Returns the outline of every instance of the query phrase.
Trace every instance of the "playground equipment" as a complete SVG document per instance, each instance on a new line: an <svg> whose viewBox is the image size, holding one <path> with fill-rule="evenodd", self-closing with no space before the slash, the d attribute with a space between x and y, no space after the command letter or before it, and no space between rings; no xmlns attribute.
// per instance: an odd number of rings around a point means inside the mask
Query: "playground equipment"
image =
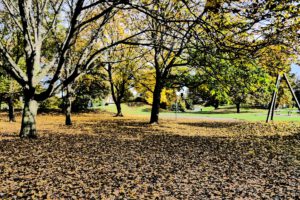
<svg viewBox="0 0 300 200"><path fill-rule="evenodd" d="M279 73L276 80L276 88L274 92L273 91L272 99L269 105L269 108L267 117L266 121L267 123L271 120L273 120L275 108L277 96L277 92L279 88L281 79L281 77ZM295 94L287 77L285 73L284 73L282 78L285 80L293 97L293 98L295 101L299 111L300 111L300 105Z"/></svg>

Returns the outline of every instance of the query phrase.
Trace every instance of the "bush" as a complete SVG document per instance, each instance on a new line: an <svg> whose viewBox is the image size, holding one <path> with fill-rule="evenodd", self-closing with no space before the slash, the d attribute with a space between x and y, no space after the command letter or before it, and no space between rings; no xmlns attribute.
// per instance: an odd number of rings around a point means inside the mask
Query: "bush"
<svg viewBox="0 0 300 200"><path fill-rule="evenodd" d="M134 99L133 102L138 102L147 103L147 101L145 100L146 99L142 97L138 97Z"/></svg>
<svg viewBox="0 0 300 200"><path fill-rule="evenodd" d="M160 108L163 109L167 109L167 103L165 102L161 102L160 104Z"/></svg>
<svg viewBox="0 0 300 200"><path fill-rule="evenodd" d="M62 105L63 102L61 98L54 96L50 98L49 98L44 101L40 103L39 107L39 111L43 112L56 111L61 109Z"/></svg>
<svg viewBox="0 0 300 200"><path fill-rule="evenodd" d="M82 96L78 97L75 97L77 98L73 101L72 106L72 111L75 112L85 111L88 110L89 107L90 97L86 96Z"/></svg>

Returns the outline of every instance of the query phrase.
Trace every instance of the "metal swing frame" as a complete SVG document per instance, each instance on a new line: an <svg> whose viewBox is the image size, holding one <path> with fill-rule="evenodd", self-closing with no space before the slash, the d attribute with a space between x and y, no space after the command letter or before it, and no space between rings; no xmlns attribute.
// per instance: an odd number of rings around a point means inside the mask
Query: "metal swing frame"
<svg viewBox="0 0 300 200"><path fill-rule="evenodd" d="M270 120L273 121L275 109L276 102L278 90L280 85L281 77L279 73L276 80L276 88L274 92L273 91L272 99L269 105L268 115L267 116L266 122L267 124ZM298 100L296 96L294 91L293 90L289 81L286 74L284 73L282 78L285 80L293 97L293 98L295 101L299 111L300 111L300 105Z"/></svg>

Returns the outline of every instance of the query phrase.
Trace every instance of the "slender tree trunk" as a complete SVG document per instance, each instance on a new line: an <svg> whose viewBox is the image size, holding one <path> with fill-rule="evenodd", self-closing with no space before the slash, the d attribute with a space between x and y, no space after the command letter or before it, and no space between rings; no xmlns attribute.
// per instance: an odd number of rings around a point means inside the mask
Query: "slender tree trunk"
<svg viewBox="0 0 300 200"><path fill-rule="evenodd" d="M237 114L238 113L240 113L240 103L236 103Z"/></svg>
<svg viewBox="0 0 300 200"><path fill-rule="evenodd" d="M219 108L219 100L216 100L214 104L214 106L215 110Z"/></svg>
<svg viewBox="0 0 300 200"><path fill-rule="evenodd" d="M9 112L9 122L15 122L16 120L15 121L14 107L13 102L13 98L11 95L8 100Z"/></svg>
<svg viewBox="0 0 300 200"><path fill-rule="evenodd" d="M66 115L65 125L72 125L71 114L71 107L72 103L70 99L71 98L66 98L66 102L65 117Z"/></svg>
<svg viewBox="0 0 300 200"><path fill-rule="evenodd" d="M2 110L2 102L3 100L1 95L0 100L0 113Z"/></svg>
<svg viewBox="0 0 300 200"><path fill-rule="evenodd" d="M65 100L65 117L66 115L65 125L72 125L71 114L72 103L71 94L70 95L71 91L69 90L71 90L70 86L67 86L67 92Z"/></svg>
<svg viewBox="0 0 300 200"><path fill-rule="evenodd" d="M116 89L115 91L115 87L113 79L112 68L111 64L109 64L108 66L107 73L108 71L110 85L111 93L112 97L117 109L117 115L116 113L115 117L123 117L121 106L121 102L122 98L124 95L125 90L124 88L125 84L121 85L124 87L122 88L118 88L121 90Z"/></svg>
<svg viewBox="0 0 300 200"><path fill-rule="evenodd" d="M9 113L9 122L15 122L16 120L15 121L14 108L14 97L13 93L14 89L14 85L12 80L10 77L10 82L9 95L8 99Z"/></svg>
<svg viewBox="0 0 300 200"><path fill-rule="evenodd" d="M37 137L36 126L36 117L38 108L38 104L37 101L34 100L33 95L28 94L26 94L30 92L26 91L24 93L24 105L22 117L22 122L21 126L20 137L25 138L35 138ZM30 93L33 94L35 93Z"/></svg>
<svg viewBox="0 0 300 200"><path fill-rule="evenodd" d="M123 117L121 106L121 101L116 101L115 103L117 110L117 114L114 116L119 117Z"/></svg>
<svg viewBox="0 0 300 200"><path fill-rule="evenodd" d="M158 123L159 117L160 102L161 96L162 87L161 86L160 81L157 80L156 83L155 88L153 94L153 100L151 113L150 124L154 124Z"/></svg>

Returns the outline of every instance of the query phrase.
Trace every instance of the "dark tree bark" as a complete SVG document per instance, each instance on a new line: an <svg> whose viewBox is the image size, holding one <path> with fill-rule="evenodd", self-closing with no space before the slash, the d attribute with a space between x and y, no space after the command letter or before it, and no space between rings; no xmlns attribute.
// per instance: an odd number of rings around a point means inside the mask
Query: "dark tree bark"
<svg viewBox="0 0 300 200"><path fill-rule="evenodd" d="M16 120L15 121L14 107L13 96L11 95L8 100L9 114L9 122L15 122Z"/></svg>
<svg viewBox="0 0 300 200"><path fill-rule="evenodd" d="M72 125L71 115L72 105L71 89L70 85L68 86L67 87L67 88L65 100L65 117L66 117L65 121L65 125L69 125L68 126Z"/></svg>
<svg viewBox="0 0 300 200"><path fill-rule="evenodd" d="M37 137L36 126L36 117L38 108L38 104L36 100L35 101L33 97L34 95L34 91L25 90L24 93L24 105L22 117L22 121L20 133L20 137L23 138L35 138Z"/></svg>
<svg viewBox="0 0 300 200"><path fill-rule="evenodd" d="M67 103L65 114L66 118L65 121L65 125L70 125L68 126L72 125L71 114L71 102L68 98L67 101L66 99Z"/></svg>
<svg viewBox="0 0 300 200"><path fill-rule="evenodd" d="M125 93L125 90L126 80L123 80L119 88L115 88L115 85L113 80L112 67L110 63L108 66L107 73L108 71L110 85L112 97L117 109L117 115L116 113L115 117L123 117L121 105L121 103Z"/></svg>
<svg viewBox="0 0 300 200"><path fill-rule="evenodd" d="M219 100L215 100L214 105L215 110L219 108Z"/></svg>
<svg viewBox="0 0 300 200"><path fill-rule="evenodd" d="M38 106L37 101L42 101L52 96L58 91L75 81L75 79L89 70L97 66L96 61L104 51L146 32L145 30L101 47L95 46L98 41L98 35L102 33L106 25L115 13L115 8L124 3L123 1L119 1L109 4L105 1L98 1L94 2L79 0L74 3L68 5L61 1L54 2L48 1L41 2L39 1L15 1L1 0L1 12L4 10L8 12L8 19L3 22L3 26L9 26L9 29L14 30L18 29L21 35L17 37L13 34L5 34L1 28L1 35L8 37L11 48L6 48L7 42L0 40L0 53L8 63L7 65L1 65L26 91L24 94L24 107L21 126L20 137L33 138L37 136L36 131L36 117ZM86 36L87 43L81 49L79 61L73 66L70 75L62 79L63 70L66 66L66 62L68 54L72 54L74 45L76 46L79 33L91 26L93 22L102 22L93 24L94 29L88 32ZM50 32L51 37L61 33L54 28L66 22L56 23L59 16L64 15L65 10L69 10L70 15L64 17L68 25L65 36L53 46L53 51L46 53L48 58L52 57L47 63L44 57L44 43L48 40ZM10 49L20 48L21 55L25 61L25 69L21 68L11 55L16 53ZM40 93L35 93L37 88L45 77L49 78L44 91ZM88 19L81 17L95 11L98 11L94 16ZM51 78L47 76L50 72L53 74ZM55 7L55 13L50 11ZM97 48L96 52L90 50ZM12 21L16 23L9 23Z"/></svg>
<svg viewBox="0 0 300 200"><path fill-rule="evenodd" d="M119 117L123 117L121 106L121 102L119 101L117 101L116 104L117 110L117 114L114 116Z"/></svg>
<svg viewBox="0 0 300 200"><path fill-rule="evenodd" d="M14 108L14 85L12 80L10 78L10 85L8 97L7 101L9 109L9 122L15 122L16 120L15 121Z"/></svg>
<svg viewBox="0 0 300 200"><path fill-rule="evenodd" d="M161 85L161 81L160 80L156 80L155 88L153 94L153 100L151 113L150 124L158 124L159 116L160 103L162 87Z"/></svg>
<svg viewBox="0 0 300 200"><path fill-rule="evenodd" d="M237 114L238 113L240 113L240 103L236 103Z"/></svg>

